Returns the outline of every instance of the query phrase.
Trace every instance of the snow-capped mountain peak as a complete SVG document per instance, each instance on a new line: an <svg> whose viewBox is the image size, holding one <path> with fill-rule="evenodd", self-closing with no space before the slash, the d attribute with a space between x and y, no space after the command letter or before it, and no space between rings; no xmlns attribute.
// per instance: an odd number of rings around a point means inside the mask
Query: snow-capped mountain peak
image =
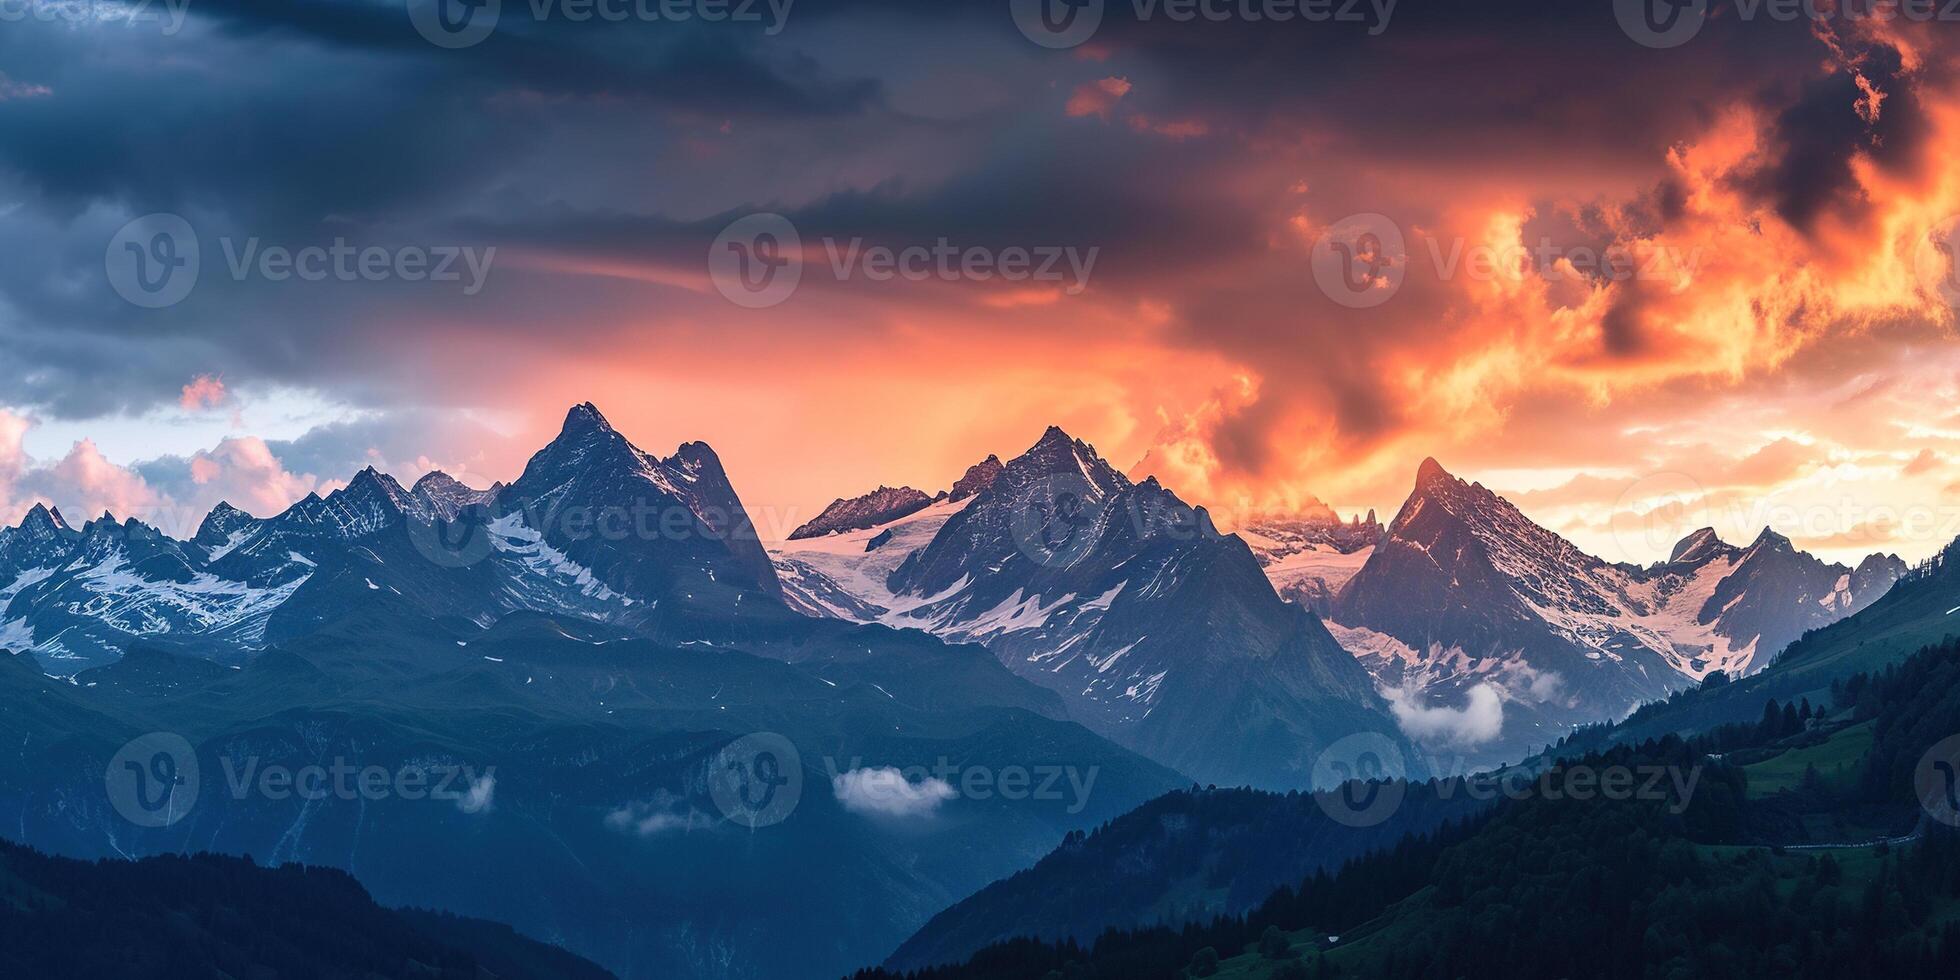
<svg viewBox="0 0 1960 980"><path fill-rule="evenodd" d="M54 508L37 502L25 515L18 529L23 536L31 540L44 541L70 536L76 533L62 516L58 508Z"/></svg>
<svg viewBox="0 0 1960 980"><path fill-rule="evenodd" d="M416 482L409 492L422 506L428 514L445 521L454 521L465 509L490 505L502 488L502 484L494 484L487 490L475 490L441 470L432 470Z"/></svg>
<svg viewBox="0 0 1960 980"><path fill-rule="evenodd" d="M795 529L787 538L792 541L875 527L920 511L931 505L933 498L912 487L888 487L882 485L874 491L848 500L841 498L834 500L817 517Z"/></svg>
<svg viewBox="0 0 1960 980"><path fill-rule="evenodd" d="M1281 601L1243 540L1220 534L1204 509L1186 504L1152 477L1134 483L1083 442L1052 426L1027 451L1005 462L984 486L876 527L785 544L777 561L793 604L813 613L929 631L951 641L982 643L1012 670L1061 694L1084 723L1204 779L1269 786L1304 785L1314 756L1335 738L1364 730L1400 737L1366 675L1307 609Z"/></svg>
<svg viewBox="0 0 1960 980"><path fill-rule="evenodd" d="M195 543L211 547L222 544L235 533L257 522L256 518L226 502L220 502L205 518L193 539Z"/></svg>
<svg viewBox="0 0 1960 980"><path fill-rule="evenodd" d="M1667 561L1668 565L1699 565L1722 555L1732 555L1736 549L1721 540L1716 531L1710 527L1704 527L1684 537L1674 546Z"/></svg>
<svg viewBox="0 0 1960 980"><path fill-rule="evenodd" d="M1607 563L1536 523L1488 488L1452 477L1432 460L1424 460L1409 498L1374 552L1333 601L1330 616L1382 684L1435 707L1457 707L1473 687L1497 687L1508 715L1501 741L1489 747L1501 758L1549 741L1567 726L1614 716L1720 669L1736 676L1759 669L1802 633L1848 615L1881 596L1904 567L1880 562L1862 582L1848 569L1798 551L1789 538L1766 528L1747 549L1730 546L1707 528L1680 540L1667 561L1647 568Z"/></svg>

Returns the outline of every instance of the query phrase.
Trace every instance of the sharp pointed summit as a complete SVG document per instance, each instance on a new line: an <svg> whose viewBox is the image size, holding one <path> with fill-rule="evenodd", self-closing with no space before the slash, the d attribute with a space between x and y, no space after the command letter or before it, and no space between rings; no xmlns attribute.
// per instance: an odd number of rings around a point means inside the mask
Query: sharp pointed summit
<svg viewBox="0 0 1960 980"><path fill-rule="evenodd" d="M953 485L948 494L948 499L955 502L963 500L983 490L996 479L1005 467L997 455L990 454L984 460L968 468L962 476Z"/></svg>
<svg viewBox="0 0 1960 980"><path fill-rule="evenodd" d="M25 515L18 529L21 535L29 540L48 541L74 538L79 534L66 522L58 508L37 502Z"/></svg>
<svg viewBox="0 0 1960 980"><path fill-rule="evenodd" d="M983 644L1010 669L1057 692L1083 723L1203 781L1277 788L1311 785L1313 757L1341 736L1367 730L1395 742L1402 736L1366 675L1309 611L1281 600L1242 541L1219 533L1203 510L1186 504L1151 477L1134 484L1088 445L1051 425L1031 448L1003 464L993 458L969 470L961 494L857 537L786 543L779 564L799 607L817 614L926 630L948 640ZM924 494L901 490L908 507L925 502Z"/></svg>
<svg viewBox="0 0 1960 980"><path fill-rule="evenodd" d="M193 539L195 543L213 547L224 544L235 532L257 523L257 519L227 502L221 501L205 518Z"/></svg>
<svg viewBox="0 0 1960 980"><path fill-rule="evenodd" d="M1697 564L1729 549L1727 544L1721 540L1713 527L1703 527L1684 537L1674 546L1668 559L1668 564Z"/></svg>
<svg viewBox="0 0 1960 980"><path fill-rule="evenodd" d="M1387 689L1418 690L1428 703L1455 707L1484 685L1501 691L1502 734L1477 747L1491 763L1515 759L1571 726L1624 712L1630 705L1665 696L1719 668L1737 677L1758 669L1807 630L1828 624L1875 599L1889 584L1882 564L1861 584L1847 567L1823 563L1767 528L1748 549L1733 548L1706 527L1679 540L1667 561L1648 567L1608 563L1530 519L1508 500L1477 483L1465 483L1428 458L1420 466L1414 491L1362 568L1342 588L1328 610L1340 633Z"/></svg>
<svg viewBox="0 0 1960 980"><path fill-rule="evenodd" d="M594 403L587 401L572 407L568 412L561 430L561 435L573 435L591 432L611 432L615 431L610 423Z"/></svg>
<svg viewBox="0 0 1960 980"><path fill-rule="evenodd" d="M522 511L528 527L590 568L609 572L617 561L635 569L656 593L678 588L678 597L700 597L740 585L759 587L774 600L780 599L780 587L751 520L713 449L704 442L687 442L663 460L642 450L613 428L589 401L570 409L561 435L531 458L520 478L496 493L498 512ZM571 520L607 520L612 531L574 536L559 526Z"/></svg>
<svg viewBox="0 0 1960 980"><path fill-rule="evenodd" d="M1794 551L1794 544L1788 537L1776 532L1771 528L1766 526L1750 546L1750 550L1765 549L1772 549L1782 551Z"/></svg>
<svg viewBox="0 0 1960 980"><path fill-rule="evenodd" d="M411 496L421 503L429 515L444 521L454 521L463 511L473 507L487 506L495 500L502 485L494 485L485 491L472 488L441 470L432 470L417 481L409 492Z"/></svg>
<svg viewBox="0 0 1960 980"><path fill-rule="evenodd" d="M1442 481L1449 481L1454 482L1455 478L1447 471L1441 465L1434 457L1427 457L1419 465L1416 476L1416 487L1420 489Z"/></svg>

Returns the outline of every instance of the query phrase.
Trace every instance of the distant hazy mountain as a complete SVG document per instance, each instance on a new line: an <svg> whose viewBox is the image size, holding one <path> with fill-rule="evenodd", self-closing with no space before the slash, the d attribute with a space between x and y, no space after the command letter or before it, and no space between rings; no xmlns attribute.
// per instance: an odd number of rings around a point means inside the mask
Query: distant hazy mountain
<svg viewBox="0 0 1960 980"><path fill-rule="evenodd" d="M1829 702L1832 683L1862 672L1876 674L1924 648L1960 635L1960 543L1958 539L1933 557L1904 573L1888 592L1852 614L1804 634L1761 671L1739 679L1682 690L1666 700L1645 705L1626 720L1604 731L1591 731L1573 747L1576 752L1598 745L1602 740L1635 741L1675 733L1701 732L1729 723L1756 721L1766 700Z"/></svg>
<svg viewBox="0 0 1960 980"><path fill-rule="evenodd" d="M1482 486L1457 479L1428 459L1418 472L1414 491L1367 560L1335 597L1330 612L1337 636L1367 664L1383 688L1399 691L1409 717L1476 765L1516 758L1578 724L1613 719L1719 669L1737 676L1757 670L1804 632L1847 616L1882 596L1905 567L1896 557L1877 557L1854 569L1822 562L1768 530L1746 549L1724 544L1706 529L1680 542L1670 560L1645 569L1606 563L1525 517L1515 506Z"/></svg>
<svg viewBox="0 0 1960 980"><path fill-rule="evenodd" d="M1090 446L1053 427L968 499L947 498L883 526L784 545L776 558L791 603L808 612L928 631L952 641L983 643L1014 671L1061 694L1073 715L1121 743L1206 782L1292 789L1312 784L1314 759L1335 740L1361 731L1401 738L1369 679L1306 607L1281 601L1243 540L1217 532L1204 510L1190 507L1151 478L1135 484L1102 460Z"/></svg>
<svg viewBox="0 0 1960 980"><path fill-rule="evenodd" d="M1307 606L1324 618L1330 613L1333 598L1366 562L1385 531L1371 509L1366 515L1344 523L1330 509L1320 513L1282 517L1265 517L1251 521L1236 533L1252 550L1282 598Z"/></svg>

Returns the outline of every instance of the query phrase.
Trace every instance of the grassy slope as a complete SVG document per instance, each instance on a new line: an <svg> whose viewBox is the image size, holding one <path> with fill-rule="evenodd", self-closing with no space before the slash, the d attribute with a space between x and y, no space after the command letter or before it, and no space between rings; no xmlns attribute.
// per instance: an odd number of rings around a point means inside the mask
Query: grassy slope
<svg viewBox="0 0 1960 980"><path fill-rule="evenodd" d="M1328 945L1325 930L1305 928L1286 935L1311 977L1323 956L1344 976L1366 976L1389 952L1425 941L1424 936L1448 912L1433 905L1431 889L1423 889L1363 926L1346 931L1337 944ZM1841 726L1820 743L1789 748L1767 759L1744 766L1751 799L1765 799L1799 788L1806 766L1815 766L1826 787L1849 785L1857 779L1873 742L1872 721ZM1808 861L1828 854L1842 870L1847 911L1881 866L1887 848L1863 844L1859 846L1806 848L1772 856L1781 890L1792 889ZM1220 950L1221 964L1215 980L1267 980L1286 962L1267 959L1254 946L1241 950ZM1728 858L1769 849L1755 846L1701 845L1696 849L1711 858ZM1960 902L1947 902L1935 920L1942 922L1960 918Z"/></svg>
<svg viewBox="0 0 1960 980"><path fill-rule="evenodd" d="M1629 742L1661 737L1669 733L1686 734L1702 732L1724 724L1757 720L1766 700L1791 701L1807 698L1814 704L1828 704L1831 683L1861 672L1876 672L1960 631L1960 570L1948 570L1900 584L1872 606L1831 626L1811 632L1791 646L1765 671L1715 690L1695 691L1667 703L1650 706L1616 727L1610 735L1616 741Z"/></svg>

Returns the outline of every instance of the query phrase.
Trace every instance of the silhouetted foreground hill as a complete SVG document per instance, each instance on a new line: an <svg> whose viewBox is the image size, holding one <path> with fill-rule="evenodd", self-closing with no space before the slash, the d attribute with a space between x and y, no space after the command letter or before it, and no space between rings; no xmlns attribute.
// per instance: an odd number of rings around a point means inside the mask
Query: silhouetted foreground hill
<svg viewBox="0 0 1960 980"><path fill-rule="evenodd" d="M426 978L430 980L599 980L612 974L563 950L524 938L505 926L428 912L380 908L354 879L341 871L292 865L267 869L245 859L207 855L154 857L145 860L88 862L53 857L0 841L0 976L24 978L235 978L239 980L330 980L334 978Z"/></svg>
<svg viewBox="0 0 1960 980"><path fill-rule="evenodd" d="M1338 976L1374 980L1738 977L1843 978L1952 975L1960 964L1960 723L1960 642L1947 642L1829 686L1822 701L1763 702L1754 722L1724 725L1685 739L1674 734L1559 761L1489 809L1280 889L1251 911L1178 926L1111 929L1094 941L1021 939L995 943L963 963L902 973L867 969L857 980L1181 980L1300 980Z"/></svg>

